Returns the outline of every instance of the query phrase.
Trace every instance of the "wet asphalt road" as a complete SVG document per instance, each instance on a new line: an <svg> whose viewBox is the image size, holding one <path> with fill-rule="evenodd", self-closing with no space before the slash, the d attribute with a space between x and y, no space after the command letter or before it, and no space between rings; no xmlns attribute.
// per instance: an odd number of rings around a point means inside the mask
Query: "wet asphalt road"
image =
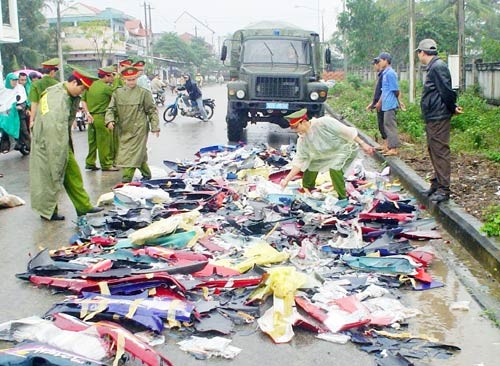
<svg viewBox="0 0 500 366"><path fill-rule="evenodd" d="M15 278L15 274L25 271L29 256L38 252L42 248L56 248L67 244L69 238L74 232L75 213L66 195L62 194L59 212L67 217L65 222L44 222L31 211L29 203L28 160L15 151L0 157L0 173L5 174L0 183L8 192L19 196L28 202L25 206L0 211L0 322L35 315L43 315L55 302L64 296L47 289L37 289L25 282ZM484 316L484 312L469 294L456 275L440 258L456 259L451 249L454 243L452 238L450 245L441 240L430 243L436 248L438 256L431 269L433 276L446 284L444 288L421 292L404 292L403 304L420 309L423 315L410 319L408 332L436 337L439 341L460 346L463 350L448 360L432 360L431 365L497 365L500 348L500 331ZM310 333L299 330L290 344L276 345L253 324L240 328L232 335L233 345L244 349L233 362L219 359L198 361L179 350L176 343L182 335L175 333L166 333L166 345L161 348L166 356L176 365L209 365L213 364L254 365L262 364L273 365L374 365L373 358L350 344L338 345L315 339ZM163 160L189 159L202 147L217 144L226 144L225 113L226 109L225 86L208 86L203 89L204 97L216 98L216 111L211 121L204 123L193 118L179 117L172 123L166 125L161 120L161 134L159 138L149 137L149 165L161 167ZM264 123L247 127L246 139L248 143L267 143L276 147L294 141L294 133ZM83 172L85 187L94 201L120 180L120 172ZM87 150L86 132L73 131L76 156L82 168ZM470 311L449 311L450 302L470 300ZM8 347L7 343L0 343L0 348ZM168 96L168 103L174 98ZM369 165L376 166L373 160Z"/></svg>

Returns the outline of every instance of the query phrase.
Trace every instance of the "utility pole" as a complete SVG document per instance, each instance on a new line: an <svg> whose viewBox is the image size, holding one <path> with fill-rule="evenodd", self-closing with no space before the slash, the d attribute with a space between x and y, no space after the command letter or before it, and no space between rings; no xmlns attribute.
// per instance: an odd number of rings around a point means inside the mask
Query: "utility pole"
<svg viewBox="0 0 500 366"><path fill-rule="evenodd" d="M343 66L344 76L345 80L347 80L348 66L348 60L347 43L345 31L343 29L342 34L342 36L344 52L344 62ZM346 10L346 0L343 0L343 12L347 11Z"/></svg>
<svg viewBox="0 0 500 366"><path fill-rule="evenodd" d="M151 6L152 5L148 4L148 10L149 14L148 22L149 20L148 26L149 24L149 30L147 30L148 34L150 34L151 38L150 38L148 46L149 48L150 63L152 64L153 62L153 52L152 48L153 40L152 23L151 16Z"/></svg>
<svg viewBox="0 0 500 366"><path fill-rule="evenodd" d="M415 102L416 95L415 76L416 78L415 67L415 6L415 0L409 0L409 10L410 14L409 25L409 100L410 104Z"/></svg>
<svg viewBox="0 0 500 366"><path fill-rule="evenodd" d="M59 74L60 81L63 82L64 80L64 62L63 58L62 41L61 20L61 10L60 8L62 0L57 0L57 24L56 28L57 35L57 39L58 57L60 61Z"/></svg>
<svg viewBox="0 0 500 366"><path fill-rule="evenodd" d="M145 52L146 52L145 58L148 59L149 57L149 37L148 22L147 9L147 5L145 1L144 2L143 4L144 8L144 17L145 21L146 39L146 48Z"/></svg>
<svg viewBox="0 0 500 366"><path fill-rule="evenodd" d="M465 53L465 10L464 6L465 0L458 0L457 5L458 9L457 10L458 34L458 44L459 74L459 90L463 92L466 88L465 81L465 59L464 61Z"/></svg>

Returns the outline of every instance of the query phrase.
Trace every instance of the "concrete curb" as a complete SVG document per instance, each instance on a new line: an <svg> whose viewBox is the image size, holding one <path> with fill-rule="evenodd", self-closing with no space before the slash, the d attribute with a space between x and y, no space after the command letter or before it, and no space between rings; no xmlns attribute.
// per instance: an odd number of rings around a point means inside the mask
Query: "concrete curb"
<svg viewBox="0 0 500 366"><path fill-rule="evenodd" d="M381 162L385 162L390 166L393 173L397 175L403 184L418 200L426 205L429 211L443 226L451 235L459 240L461 244L485 269L489 271L496 280L500 280L500 244L496 241L482 234L479 230L482 224L479 220L467 213L459 206L451 200L447 203L435 204L428 199L429 198L421 193L428 187L428 184L400 159L396 157L385 157L379 153L375 153L374 157ZM353 124L347 121L333 111L331 107L325 104L327 112L346 125L353 126ZM373 146L379 145L360 130L359 132L360 137Z"/></svg>

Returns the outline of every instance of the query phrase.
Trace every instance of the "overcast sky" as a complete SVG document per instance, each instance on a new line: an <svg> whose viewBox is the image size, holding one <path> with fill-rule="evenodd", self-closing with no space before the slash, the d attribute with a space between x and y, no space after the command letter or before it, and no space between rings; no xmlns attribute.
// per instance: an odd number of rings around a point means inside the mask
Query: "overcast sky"
<svg viewBox="0 0 500 366"><path fill-rule="evenodd" d="M195 33L194 25L197 24L196 29L199 35L207 38L211 36L211 32L191 18L193 17L204 23L215 32L215 37L224 36L251 23L264 20L279 20L289 22L306 29L317 31L321 36L321 18L323 18L325 40L335 30L336 16L342 8L343 0L214 0L150 0L145 2L151 5L152 11L152 24L153 32L172 31L180 34L186 32ZM68 3L79 2L102 9L109 7L119 9L132 16L139 19L144 23L144 1L134 0L81 0L77 1L67 1ZM210 43L210 39L205 39Z"/></svg>

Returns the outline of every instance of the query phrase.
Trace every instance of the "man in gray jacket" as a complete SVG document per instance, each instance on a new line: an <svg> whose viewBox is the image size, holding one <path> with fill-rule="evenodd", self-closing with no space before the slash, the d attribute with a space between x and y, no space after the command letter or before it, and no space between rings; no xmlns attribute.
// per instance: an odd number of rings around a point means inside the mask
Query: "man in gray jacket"
<svg viewBox="0 0 500 366"><path fill-rule="evenodd" d="M421 109L425 123L427 142L429 154L434 170L434 176L431 180L431 186L425 193L430 197L431 201L438 203L449 200L450 196L451 167L450 158L450 149L449 145L450 137L450 120L453 115L463 113L462 108L456 105L457 96L451 85L451 76L448 67L443 61L438 58L437 46L435 41L431 39L425 39L420 42L416 51L419 59L422 64L427 65L427 73L423 88L421 102Z"/></svg>

